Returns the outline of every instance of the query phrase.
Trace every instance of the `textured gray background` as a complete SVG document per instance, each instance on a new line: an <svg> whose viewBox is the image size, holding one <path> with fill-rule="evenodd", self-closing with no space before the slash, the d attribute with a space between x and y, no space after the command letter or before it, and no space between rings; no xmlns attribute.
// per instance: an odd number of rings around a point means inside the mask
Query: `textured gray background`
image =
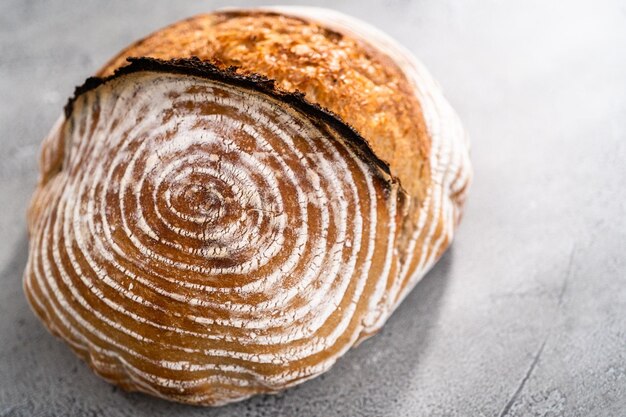
<svg viewBox="0 0 626 417"><path fill-rule="evenodd" d="M126 394L99 380L66 347L43 329L28 307L21 289L21 276L28 253L24 211L36 179L37 147L74 88L127 43L172 21L227 4L195 1L49 1L1 0L0 13L0 416L393 416L626 416L626 4L615 1L365 1L361 0L320 2L376 24L414 51L432 71L459 112L472 137L475 180L464 220L453 247L429 275L418 285L380 333L346 355L328 374L277 396L263 396L221 409L203 409L173 404L138 394Z"/></svg>

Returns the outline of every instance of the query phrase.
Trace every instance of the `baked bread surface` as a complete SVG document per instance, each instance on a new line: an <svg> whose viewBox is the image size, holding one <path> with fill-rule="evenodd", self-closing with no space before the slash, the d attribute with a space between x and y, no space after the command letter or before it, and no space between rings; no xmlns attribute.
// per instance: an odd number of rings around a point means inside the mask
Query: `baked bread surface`
<svg viewBox="0 0 626 417"><path fill-rule="evenodd" d="M42 144L40 179L29 210L30 252L24 279L25 293L38 316L101 376L122 387L192 404L217 405L288 387L325 372L351 346L378 330L404 297L447 248L458 224L471 174L466 136L457 118L422 65L383 33L343 15L322 9L292 8L259 10L231 10L193 17L161 30L129 46L76 91L63 116Z"/></svg>

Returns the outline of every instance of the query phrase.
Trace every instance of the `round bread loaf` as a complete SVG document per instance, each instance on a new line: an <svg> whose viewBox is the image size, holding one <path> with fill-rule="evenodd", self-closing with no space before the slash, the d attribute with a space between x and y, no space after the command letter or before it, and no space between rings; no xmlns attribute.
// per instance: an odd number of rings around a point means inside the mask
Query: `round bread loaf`
<svg viewBox="0 0 626 417"><path fill-rule="evenodd" d="M223 10L187 19L161 30L129 46L78 89L42 146L39 182L29 210L30 254L23 282L29 302L48 329L61 338L103 378L126 389L193 404L218 405L290 387L328 370L349 348L378 330L405 296L448 247L459 219L471 174L467 139L458 119L425 69L405 50L378 30L333 11L305 8Z"/></svg>

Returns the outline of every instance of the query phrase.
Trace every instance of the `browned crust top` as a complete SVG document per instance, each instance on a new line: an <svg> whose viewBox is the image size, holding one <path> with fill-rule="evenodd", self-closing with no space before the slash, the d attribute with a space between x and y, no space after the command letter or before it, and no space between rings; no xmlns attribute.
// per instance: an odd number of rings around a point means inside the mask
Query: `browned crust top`
<svg viewBox="0 0 626 417"><path fill-rule="evenodd" d="M275 86L282 91L302 93L307 101L321 106L352 127L365 139L379 160L384 160L411 196L422 201L430 182L429 162L430 143L420 105L405 74L385 53L350 33L342 33L328 28L319 22L267 11L246 10L200 15L181 21L154 33L126 48L99 71L100 78L112 75L116 69L126 65L128 57L149 57L167 60L197 57L200 61L210 61L223 70L234 66L238 74L259 75L275 80Z"/></svg>

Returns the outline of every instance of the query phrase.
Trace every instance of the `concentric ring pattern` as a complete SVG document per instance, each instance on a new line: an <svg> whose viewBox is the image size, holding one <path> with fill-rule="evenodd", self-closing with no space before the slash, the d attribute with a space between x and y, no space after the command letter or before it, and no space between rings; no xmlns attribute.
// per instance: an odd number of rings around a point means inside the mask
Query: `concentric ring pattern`
<svg viewBox="0 0 626 417"><path fill-rule="evenodd" d="M32 305L52 331L67 341L100 375L127 388L185 402L213 405L283 388L323 372L367 330L390 313L386 291L394 285L403 255L395 239L406 216L405 196L395 181L367 160L333 128L264 93L210 79L169 73L144 71L121 76L79 96L67 121L46 140L43 151L44 181L32 204L30 257L25 275L25 288Z"/></svg>

